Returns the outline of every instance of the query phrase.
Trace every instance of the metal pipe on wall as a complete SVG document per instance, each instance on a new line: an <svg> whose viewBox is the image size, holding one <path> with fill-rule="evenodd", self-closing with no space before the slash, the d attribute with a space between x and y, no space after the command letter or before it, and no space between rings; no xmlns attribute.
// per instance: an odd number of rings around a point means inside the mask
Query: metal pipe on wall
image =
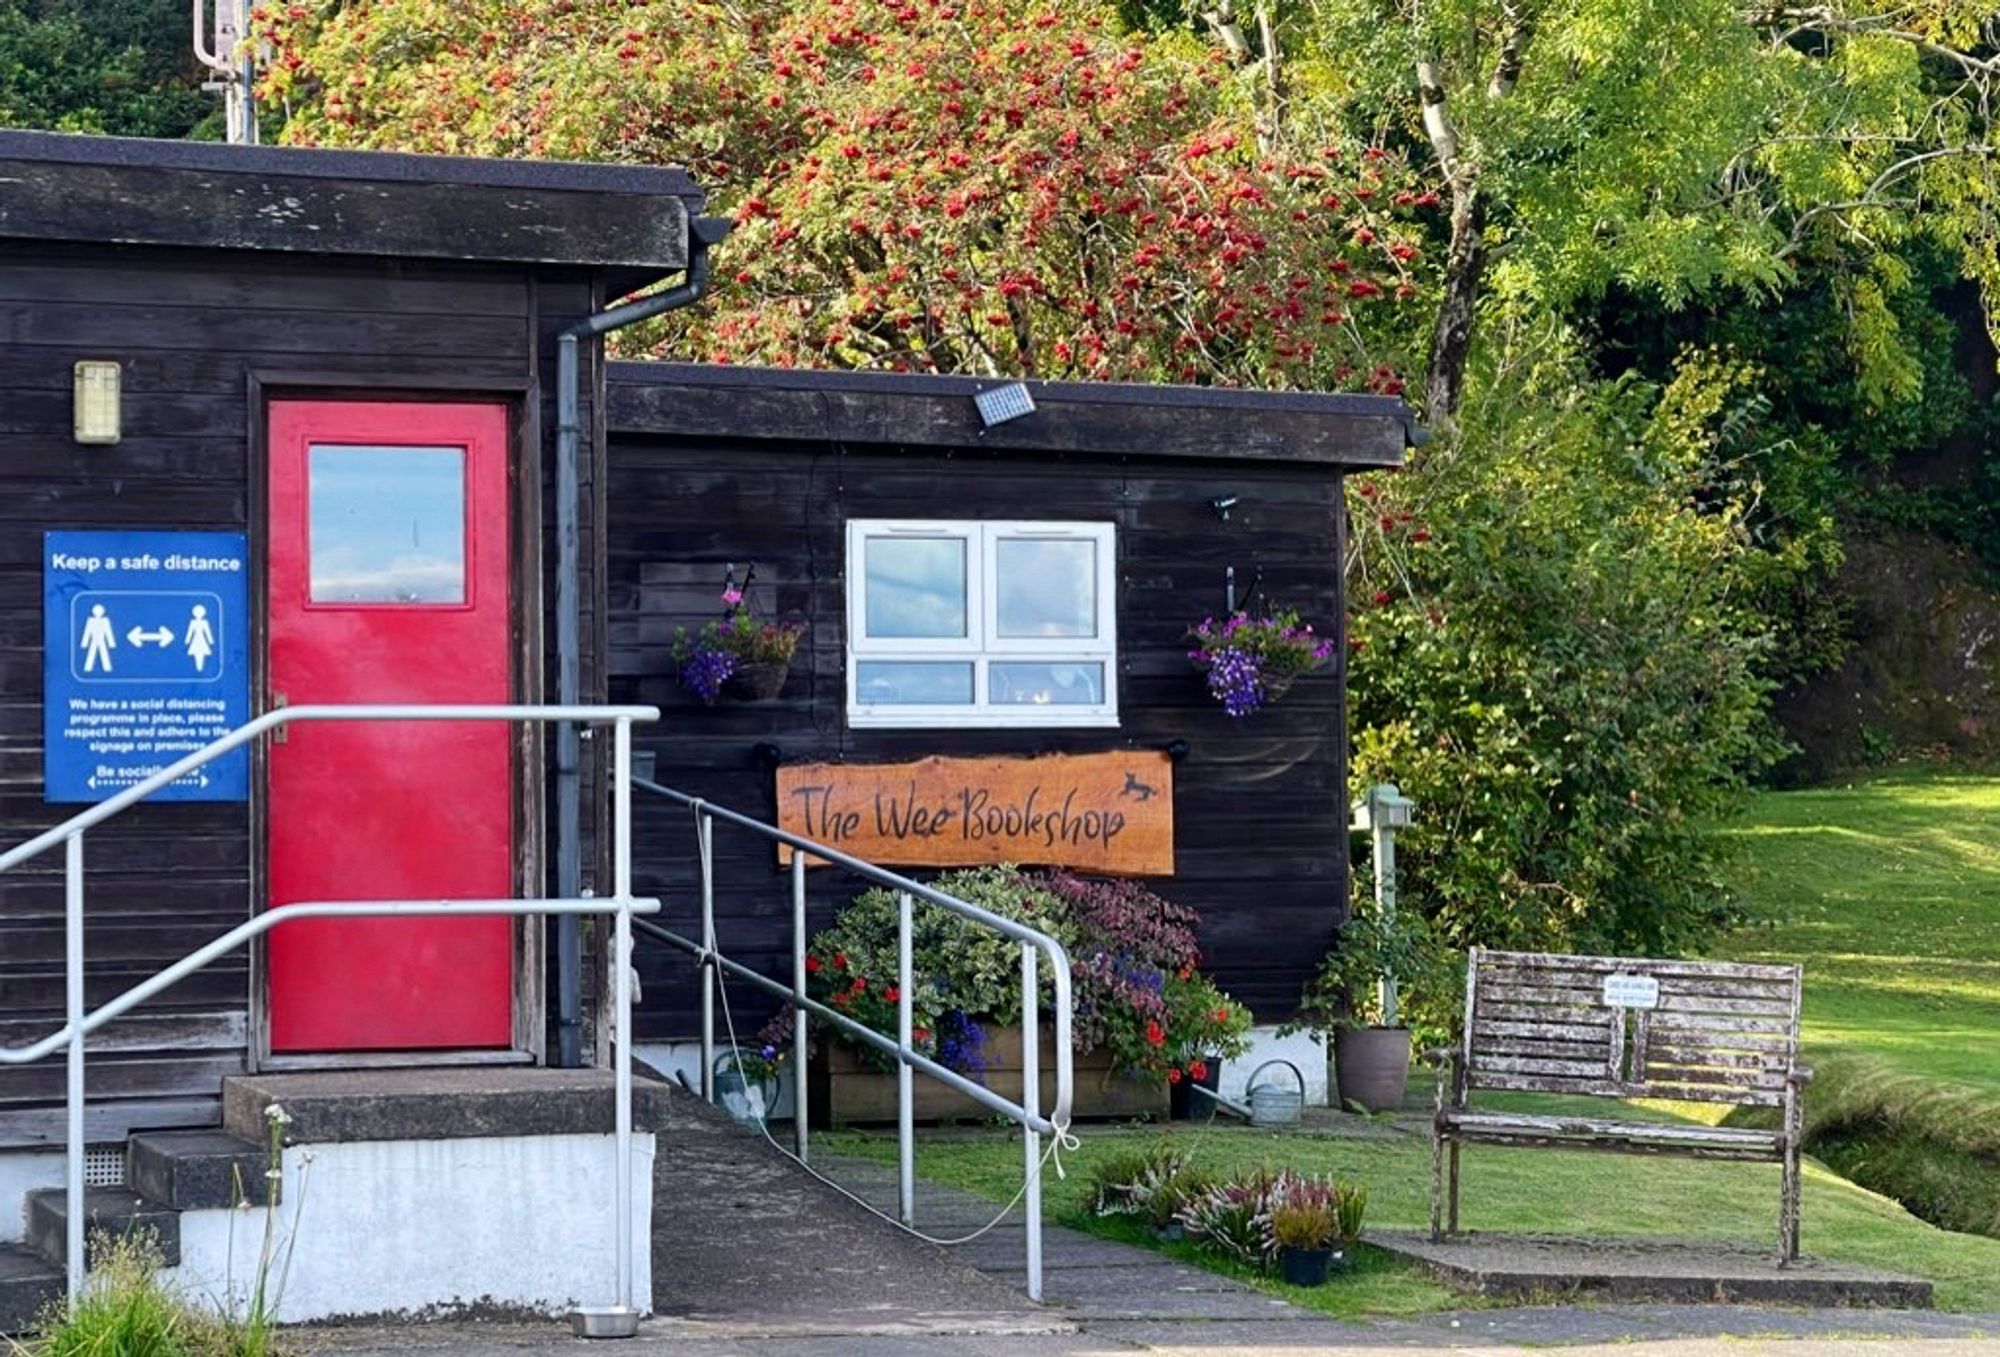
<svg viewBox="0 0 2000 1357"><path fill-rule="evenodd" d="M726 219L701 217L689 222L689 256L684 282L668 290L598 312L562 330L557 336L557 525L556 628L559 703L574 706L581 691L579 464L582 434L578 343L693 304L705 293L710 277L709 248L726 237L732 223ZM571 899L582 892L582 871L580 798L581 742L576 726L564 723L556 729L556 893ZM556 1065L575 1068L582 1064L582 970L580 924L566 915L557 924L558 1018Z"/></svg>

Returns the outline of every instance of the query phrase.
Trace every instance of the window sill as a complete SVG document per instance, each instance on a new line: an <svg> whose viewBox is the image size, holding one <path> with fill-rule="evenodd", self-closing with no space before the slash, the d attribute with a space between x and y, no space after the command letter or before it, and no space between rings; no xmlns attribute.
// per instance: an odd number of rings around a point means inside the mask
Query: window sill
<svg viewBox="0 0 2000 1357"><path fill-rule="evenodd" d="M950 712L910 710L894 711L848 708L847 723L850 729L1115 729L1121 724L1116 712L1057 713L1045 708L1034 708L1018 713L991 711Z"/></svg>

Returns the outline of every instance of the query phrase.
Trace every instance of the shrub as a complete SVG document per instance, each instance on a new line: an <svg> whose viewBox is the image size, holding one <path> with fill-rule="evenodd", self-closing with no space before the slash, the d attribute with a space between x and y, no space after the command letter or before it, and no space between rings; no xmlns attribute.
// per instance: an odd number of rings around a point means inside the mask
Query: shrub
<svg viewBox="0 0 2000 1357"><path fill-rule="evenodd" d="M1509 356L1527 375L1487 381L1464 415L1458 442L1426 449L1420 475L1350 480L1357 568L1350 691L1355 787L1392 780L1418 803L1417 823L1397 839L1403 907L1425 913L1448 945L1667 955L1697 942L1730 917L1717 824L1739 806L1748 779L1780 750L1766 712L1770 622L1755 609L1751 577L1769 563L1754 547L1747 504L1716 479L1710 425L1663 411L1656 390L1631 382L1589 384L1562 352L1550 361L1524 351Z"/></svg>
<svg viewBox="0 0 2000 1357"><path fill-rule="evenodd" d="M918 1049L961 1073L978 1074L986 1027L1020 1022L1020 944L920 898L912 912L913 1031ZM882 887L864 891L812 940L806 962L810 995L877 1031L893 1036L897 1027L898 902L896 893ZM1012 868L995 866L949 872L936 879L935 888L992 912L1028 924L1069 944L1071 934L1062 902L1042 881ZM857 1048L875 1063L887 1060L867 1047ZM1044 999L1054 992L1052 979L1043 975Z"/></svg>
<svg viewBox="0 0 2000 1357"><path fill-rule="evenodd" d="M1197 970L1196 914L1131 881L1092 880L1064 872L1028 873L1005 865L948 872L935 879L935 888L997 914L1031 925L1061 941L1071 958L1076 1051L1109 1047L1122 1071L1175 1078L1207 1057L1241 1054L1251 1016ZM912 921L913 1031L917 1048L951 1068L975 1077L982 1069L986 1029L1019 1023L1019 945L936 905L917 901ZM806 959L811 996L882 1033L895 1033L897 1012L897 900L894 892L878 888L864 892L812 941ZM781 1050L789 1032L789 1010L774 1018L758 1035L757 1049ZM879 1064L887 1059L862 1046L862 1057ZM1043 998L1053 993L1053 978L1043 973Z"/></svg>

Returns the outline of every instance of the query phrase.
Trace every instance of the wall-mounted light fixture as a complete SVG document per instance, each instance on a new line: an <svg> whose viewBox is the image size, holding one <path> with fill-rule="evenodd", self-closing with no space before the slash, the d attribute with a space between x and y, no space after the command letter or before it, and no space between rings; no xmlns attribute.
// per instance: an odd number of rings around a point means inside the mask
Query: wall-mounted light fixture
<svg viewBox="0 0 2000 1357"><path fill-rule="evenodd" d="M1008 421L1033 413L1036 407L1025 384L1015 382L977 393L974 398L983 426L991 428Z"/></svg>
<svg viewBox="0 0 2000 1357"><path fill-rule="evenodd" d="M73 433L75 442L84 445L116 445L121 438L121 368L116 361L81 360L74 367Z"/></svg>
<svg viewBox="0 0 2000 1357"><path fill-rule="evenodd" d="M1229 495L1216 498L1210 501L1211 507L1220 519L1225 522L1229 520L1231 511L1239 502L1239 496Z"/></svg>

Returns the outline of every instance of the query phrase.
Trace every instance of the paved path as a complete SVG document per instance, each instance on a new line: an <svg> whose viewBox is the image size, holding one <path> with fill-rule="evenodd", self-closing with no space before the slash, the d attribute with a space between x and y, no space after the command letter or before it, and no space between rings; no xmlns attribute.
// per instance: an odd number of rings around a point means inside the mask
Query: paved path
<svg viewBox="0 0 2000 1357"><path fill-rule="evenodd" d="M1055 1227L1044 1230L1047 1306L1026 1301L1023 1228L1018 1213L971 1244L941 1251L881 1223L705 1108L681 1106L663 1138L656 1181L655 1298L661 1317L647 1322L637 1340L619 1343L575 1341L557 1324L448 1324L319 1330L304 1340L303 1351L366 1357L502 1357L587 1351L614 1357L1081 1357L1152 1353L1205 1357L1379 1357L1388 1350L1522 1354L1561 1344L1567 1357L1804 1357L1878 1357L1915 1351L1926 1357L2000 1357L2000 1318L1878 1311L1825 1312L1713 1306L1578 1306L1476 1310L1391 1321L1345 1322L1296 1307L1240 1283L1146 1250ZM919 1184L918 1225L944 1238L968 1233L992 1220L996 1204L935 1184ZM835 1160L817 1165L872 1202L894 1206L893 1169L864 1160Z"/></svg>

